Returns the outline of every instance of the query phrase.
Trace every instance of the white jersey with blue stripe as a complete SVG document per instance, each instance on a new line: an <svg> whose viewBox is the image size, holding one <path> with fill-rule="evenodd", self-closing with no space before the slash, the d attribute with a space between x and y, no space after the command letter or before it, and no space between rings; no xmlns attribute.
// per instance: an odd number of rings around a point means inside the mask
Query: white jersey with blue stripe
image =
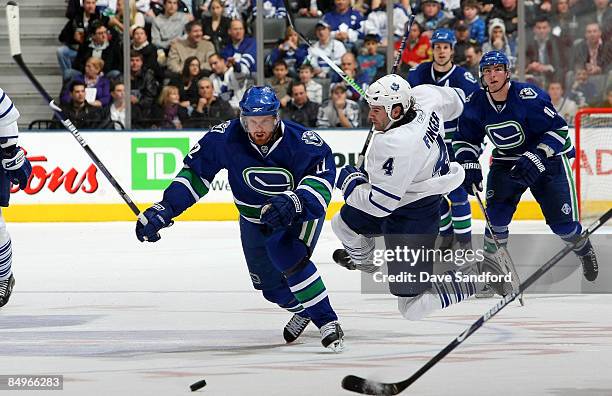
<svg viewBox="0 0 612 396"><path fill-rule="evenodd" d="M378 217L388 216L397 208L429 196L448 193L458 187L464 179L464 170L456 163L449 163L448 153L443 140L445 120L457 118L463 110L464 96L460 89L425 84L412 88L411 93L415 99L416 118L407 123L383 132L375 132L367 154L365 168L368 174L369 182L356 187L347 200L347 204L372 215Z"/></svg>
<svg viewBox="0 0 612 396"><path fill-rule="evenodd" d="M0 137L5 137L14 136L15 132L1 127L7 126L17 121L20 115L17 109L7 94L0 88Z"/></svg>

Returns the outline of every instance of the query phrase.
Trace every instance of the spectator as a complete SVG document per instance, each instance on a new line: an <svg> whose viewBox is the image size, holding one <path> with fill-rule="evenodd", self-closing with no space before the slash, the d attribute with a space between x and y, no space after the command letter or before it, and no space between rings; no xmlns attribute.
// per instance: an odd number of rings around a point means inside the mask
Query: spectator
<svg viewBox="0 0 612 396"><path fill-rule="evenodd" d="M603 101L594 104L593 107L600 108L608 108L612 107L612 86L608 86Z"/></svg>
<svg viewBox="0 0 612 396"><path fill-rule="evenodd" d="M369 34L364 37L364 47L365 51L357 57L357 62L360 66L366 83L370 84L374 81L377 74L384 72L384 69L386 62L385 58L382 54L378 53L378 46L379 38L377 35Z"/></svg>
<svg viewBox="0 0 612 396"><path fill-rule="evenodd" d="M152 125L153 128L166 129L182 129L184 123L189 119L187 109L179 104L179 89L175 86L169 85L163 87L157 102L154 105L151 113Z"/></svg>
<svg viewBox="0 0 612 396"><path fill-rule="evenodd" d="M527 62L526 72L534 76L541 86L546 86L550 80L560 80L564 78L567 62L566 57L559 39L551 34L551 28L550 23L546 17L541 17L536 22L533 30L534 34L533 39L528 42L526 53Z"/></svg>
<svg viewBox="0 0 612 396"><path fill-rule="evenodd" d="M72 81L69 86L70 98L69 102L60 106L61 109L77 128L82 129L92 129L97 128L100 126L102 119L101 109L93 106L86 101L85 84L80 81Z"/></svg>
<svg viewBox="0 0 612 396"><path fill-rule="evenodd" d="M299 73L299 80L303 83L306 88L307 94L310 100L315 103L319 105L322 103L323 95L323 88L321 84L313 80L314 70L311 64L305 63L300 66Z"/></svg>
<svg viewBox="0 0 612 396"><path fill-rule="evenodd" d="M289 95L289 85L291 81L288 77L288 71L287 64L282 60L278 60L273 67L273 77L267 80L266 83L272 87L275 92L277 97L281 103L281 107L285 107L291 98Z"/></svg>
<svg viewBox="0 0 612 396"><path fill-rule="evenodd" d="M185 60L180 76L171 79L170 85L178 86L181 106L186 107L196 104L199 97L198 92L198 82L203 76L200 65L199 59L193 55Z"/></svg>
<svg viewBox="0 0 612 396"><path fill-rule="evenodd" d="M553 13L551 18L552 34L559 37L564 47L569 49L573 44L574 40L578 37L578 23L575 15L570 12L569 0L557 0L555 10Z"/></svg>
<svg viewBox="0 0 612 396"><path fill-rule="evenodd" d="M576 70L573 84L571 90L570 97L577 103L578 107L585 107L599 101L598 90L593 82L589 80L589 76L587 70L583 68L580 68Z"/></svg>
<svg viewBox="0 0 612 396"><path fill-rule="evenodd" d="M69 70L73 68L72 64L77 55L78 48L82 44L87 43L91 35L90 28L90 24L98 19L104 24L108 24L108 18L101 16L96 9L96 0L83 0L83 6L79 10L65 25L59 35L59 41L64 44L57 49L57 57L61 72L65 80L69 78Z"/></svg>
<svg viewBox="0 0 612 396"><path fill-rule="evenodd" d="M210 73L210 66L207 58L215 52L214 47L211 42L203 39L203 30L200 21L191 21L184 26L187 33L187 38L183 39L174 40L171 44L167 62L168 70L174 73L180 73L183 69L185 60L191 57L196 57L199 61L201 69Z"/></svg>
<svg viewBox="0 0 612 396"><path fill-rule="evenodd" d="M274 18L279 19L286 18L287 12L283 0L262 0L263 12L263 18ZM255 17L257 15L256 0L251 0L252 15Z"/></svg>
<svg viewBox="0 0 612 396"><path fill-rule="evenodd" d="M512 47L514 43L518 25L517 0L501 0L502 7L497 7L493 8L489 14L489 18L488 19L490 24L492 20L497 18L502 20L505 26L505 32L510 40ZM483 49L484 52L484 46Z"/></svg>
<svg viewBox="0 0 612 396"><path fill-rule="evenodd" d="M132 33L132 41L131 50L139 52L143 57L143 68L153 70L156 77L159 80L163 79L163 71L157 60L157 49L148 41L145 29L141 27L135 27Z"/></svg>
<svg viewBox="0 0 612 396"><path fill-rule="evenodd" d="M120 130L125 129L126 124L125 117L125 88L122 81L117 81L111 85L111 93L112 101L109 105L105 107L103 111L104 129L111 129ZM136 114L132 113L132 119L139 119ZM136 108L131 109L135 110Z"/></svg>
<svg viewBox="0 0 612 396"><path fill-rule="evenodd" d="M135 51L131 51L130 58L131 89L130 96L130 102L133 108L138 106L138 111L142 119L137 121L143 121L150 116L150 112L158 92L159 87L154 75L153 69L143 69L143 55Z"/></svg>
<svg viewBox="0 0 612 396"><path fill-rule="evenodd" d="M387 25L387 21L386 0L380 0L379 5L368 14L367 18L363 23L364 27L363 30L366 35L377 35L381 38L380 43L383 47L387 45L388 32ZM400 4L395 3L393 7L393 29L394 41L401 40L404 35L405 28L408 21L408 16L409 10L407 10Z"/></svg>
<svg viewBox="0 0 612 396"><path fill-rule="evenodd" d="M198 81L198 99L195 106L188 123L188 126L194 128L207 128L231 119L235 117L235 113L229 102L217 97L214 93L214 89L212 81L208 78L204 77Z"/></svg>
<svg viewBox="0 0 612 396"><path fill-rule="evenodd" d="M470 33L469 34L470 38L477 41L479 45L482 45L486 40L485 24L484 20L480 18L479 13L479 3L475 0L466 0L463 4L463 11L464 19L469 28Z"/></svg>
<svg viewBox="0 0 612 396"><path fill-rule="evenodd" d="M595 8L595 21L598 23L602 30L602 38L605 42L609 41L612 37L612 8L609 0L593 0Z"/></svg>
<svg viewBox="0 0 612 396"><path fill-rule="evenodd" d="M308 47L304 44L300 45L298 34L290 27L288 27L284 41L271 51L266 60L267 65L274 65L279 60L284 60L287 65L289 71L289 75L293 78L296 78L298 74L298 68L301 66L308 54Z"/></svg>
<svg viewBox="0 0 612 396"><path fill-rule="evenodd" d="M352 52L346 52L341 59L341 68L345 73L345 74L351 78L365 91L368 87L367 76L366 76L358 71L358 65L355 56ZM348 99L357 102L361 100L361 94L351 86L348 86L347 92L346 94ZM336 73L334 73L330 81L334 84L343 83L343 79Z"/></svg>
<svg viewBox="0 0 612 396"><path fill-rule="evenodd" d="M566 96L564 96L563 87L562 83L558 81L552 81L549 85L547 90L550 97L552 103L556 110L565 120L570 126L573 125L575 115L578 109L577 104L572 100Z"/></svg>
<svg viewBox="0 0 612 396"><path fill-rule="evenodd" d="M449 11L443 10L443 5L442 0L423 0L421 3L421 12L416 15L415 20L424 30L424 35L425 33L429 39L431 35L436 29L450 25L453 16Z"/></svg>
<svg viewBox="0 0 612 396"><path fill-rule="evenodd" d="M214 54L209 57L209 62L213 72L210 78L213 84L215 97L216 96L228 102L236 112L239 111L239 103L246 89L247 75L242 73L237 73L233 67L228 67L224 58L217 54Z"/></svg>
<svg viewBox="0 0 612 396"><path fill-rule="evenodd" d="M341 57L346 52L346 48L342 42L332 38L331 35L330 25L322 19L316 24L315 31L318 41L309 49L309 53L306 61L313 66L315 76L322 78L328 77L330 69L330 67L325 60L317 55L323 53L339 66Z"/></svg>
<svg viewBox="0 0 612 396"><path fill-rule="evenodd" d="M110 92L110 81L106 78L102 72L104 61L98 58L91 57L87 61L85 67L85 74L74 78L74 80L82 82L86 87L86 99L90 105L100 108L108 105L111 99ZM64 91L61 100L64 104L71 100L71 91L69 87Z"/></svg>
<svg viewBox="0 0 612 396"><path fill-rule="evenodd" d="M334 0L335 6L334 10L324 14L322 20L326 22L331 31L331 38L342 42L346 48L352 48L357 42L360 37L362 29L363 15L351 7L351 0Z"/></svg>
<svg viewBox="0 0 612 396"><path fill-rule="evenodd" d="M257 69L256 60L256 44L255 39L245 36L245 27L244 22L238 19L231 20L231 22L229 31L230 43L222 50L221 55L226 61L229 67L233 67L237 73L247 74L255 73Z"/></svg>
<svg viewBox="0 0 612 396"><path fill-rule="evenodd" d="M415 21L412 26L406 46L406 47L402 55L402 62L411 68L415 67L421 63L432 60L432 50L430 40L430 36L423 34L423 29L421 25ZM399 50L400 41L395 43L395 51Z"/></svg>
<svg viewBox="0 0 612 396"><path fill-rule="evenodd" d="M360 114L360 108L358 104L351 100L347 99L347 90L345 84L336 84L331 91L331 98L324 104L320 107L317 119L317 127L324 128L356 128L359 126Z"/></svg>
<svg viewBox="0 0 612 396"><path fill-rule="evenodd" d="M292 8L292 11L297 11L298 15L302 17L310 17L315 18L320 17L323 13L333 9L333 4L331 1L327 1L329 4L329 9L322 11L320 11L318 5L319 1L305 0L299 0L295 3L295 8Z"/></svg>
<svg viewBox="0 0 612 396"><path fill-rule="evenodd" d="M109 21L108 25L109 29L114 29L118 33L117 37L121 37L121 35L124 31L123 16L123 10L124 0L117 0L116 5L116 12L110 13L109 17ZM145 19L143 14L137 10L135 0L130 0L130 19L129 30L130 34L136 27L145 27Z"/></svg>
<svg viewBox="0 0 612 396"><path fill-rule="evenodd" d="M317 118L320 105L309 100L307 91L304 83L300 82L295 82L290 85L291 100L285 108L281 110L281 118L284 119L296 122L307 127L313 128L317 126Z"/></svg>
<svg viewBox="0 0 612 396"><path fill-rule="evenodd" d="M108 29L98 21L91 24L95 32L94 33L90 42L86 42L80 45L77 55L74 61L74 69L68 72L68 78L80 75L85 69L85 64L88 59L92 57L103 59L103 71L108 79L112 79L116 78L121 74L122 64L122 55L120 47L108 39Z"/></svg>
<svg viewBox="0 0 612 396"><path fill-rule="evenodd" d="M474 76L479 76L479 64L482 57L483 53L482 49L476 44L472 44L467 48L465 52L466 62L463 67L467 70Z"/></svg>
<svg viewBox="0 0 612 396"><path fill-rule="evenodd" d="M466 49L474 43L478 43L474 40L470 39L470 32L468 26L464 20L457 20L454 25L454 31L457 42L456 43L454 49L453 63L463 67L466 62L465 53Z"/></svg>
<svg viewBox="0 0 612 396"><path fill-rule="evenodd" d="M220 53L223 48L230 42L228 31L231 23L231 19L223 15L223 7L222 0L212 0L209 7L210 9L210 16L202 16L202 22L204 39L212 42L215 48L215 52Z"/></svg>
<svg viewBox="0 0 612 396"><path fill-rule="evenodd" d="M506 26L502 20L497 18L489 20L489 37L482 47L482 52L486 53L493 50L497 50L503 52L508 58L510 62L510 68L513 72L515 64L515 60L513 48L510 45L510 40L506 34L505 27Z"/></svg>
<svg viewBox="0 0 612 396"><path fill-rule="evenodd" d="M223 15L231 19L237 19L244 20L248 13L251 7L251 0L224 0L223 5L224 6ZM211 8L212 0L205 0L199 8L199 12L203 14L207 12Z"/></svg>
<svg viewBox="0 0 612 396"><path fill-rule="evenodd" d="M193 15L180 12L178 12L178 0L164 0L164 13L156 16L153 21L151 29L152 42L158 49L169 50L172 41L179 38L183 34L184 26L193 19Z"/></svg>
<svg viewBox="0 0 612 396"><path fill-rule="evenodd" d="M599 24L593 22L586 25L585 34L585 40L578 44L575 48L574 53L575 57L574 64L574 68L584 68L589 76L607 74L610 70L612 59L612 41L603 42L602 37L602 33Z"/></svg>

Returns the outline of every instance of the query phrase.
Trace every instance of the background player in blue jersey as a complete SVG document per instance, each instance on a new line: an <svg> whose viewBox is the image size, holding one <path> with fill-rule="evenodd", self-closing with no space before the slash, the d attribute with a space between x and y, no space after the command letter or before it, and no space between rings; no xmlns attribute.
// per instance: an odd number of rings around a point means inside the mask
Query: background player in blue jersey
<svg viewBox="0 0 612 396"><path fill-rule="evenodd" d="M441 28L434 31L431 41L433 50L433 61L422 63L409 72L408 81L412 87L425 84L458 88L462 90L466 97L479 88L476 78L467 70L453 63L454 48L456 41L454 33L451 29ZM448 193L450 204L446 197L441 198L441 208L440 233L441 237L440 248L444 249L451 248L454 238L458 243L460 248L466 249L471 247L471 211L467 193L462 186ZM444 122L444 141L447 146L451 161L455 160L451 144L454 132L457 128L458 118Z"/></svg>
<svg viewBox="0 0 612 396"><path fill-rule="evenodd" d="M154 242L160 239L157 231L172 224L172 219L194 204L207 193L216 174L222 169L227 169L234 200L240 214L240 229L243 251L254 287L262 291L264 298L295 314L284 330L285 341L291 342L298 338L311 320L320 330L323 346L339 352L343 347L343 333L332 308L323 281L310 257L319 236L330 199L335 176L335 167L331 149L316 133L296 123L280 120L278 113L280 103L271 87L255 86L246 91L240 103L241 114L240 118L212 127L192 149L184 160L184 167L164 192L163 200L145 211L148 225L137 224L136 233L139 240Z"/></svg>
<svg viewBox="0 0 612 396"><path fill-rule="evenodd" d="M472 185L482 192L482 172L478 161L480 145L486 135L495 147L490 171L487 177L487 210L495 233L501 243L507 243L509 224L523 193L529 188L541 208L547 223L553 232L569 243L576 241L580 236L582 229L579 218L574 185L569 159L574 153L566 122L555 110L548 95L536 86L510 80L509 61L505 54L499 51L490 51L484 55L480 62L481 77L484 88L475 92L468 98L453 139L456 160L464 167L466 174L463 186L472 194ZM582 263L584 278L593 282L599 273L595 250L588 239L573 249ZM488 229L485 235L485 251L495 250Z"/></svg>
<svg viewBox="0 0 612 396"><path fill-rule="evenodd" d="M25 156L24 152L18 145L18 131L17 120L20 114L6 93L0 88L0 158L1 162L0 171L0 207L8 207L10 198L10 187L12 183L23 189L27 186L28 180L32 170L31 164ZM7 304L11 295L15 281L12 271L12 252L10 236L7 231L5 223L0 210L0 307Z"/></svg>

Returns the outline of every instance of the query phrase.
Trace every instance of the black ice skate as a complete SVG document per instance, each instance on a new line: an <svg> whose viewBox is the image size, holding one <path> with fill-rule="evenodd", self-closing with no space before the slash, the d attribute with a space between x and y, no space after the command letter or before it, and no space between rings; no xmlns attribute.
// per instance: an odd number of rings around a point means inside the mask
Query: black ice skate
<svg viewBox="0 0 612 396"><path fill-rule="evenodd" d="M321 338L321 342L323 346L335 352L341 352L344 348L343 332L340 325L337 321L333 321L324 325L320 328Z"/></svg>
<svg viewBox="0 0 612 396"><path fill-rule="evenodd" d="M363 272L372 273L376 272L380 268L373 264L358 264L353 261L348 253L345 249L336 249L333 254L333 260L341 266L350 270L359 270Z"/></svg>
<svg viewBox="0 0 612 396"><path fill-rule="evenodd" d="M303 332L311 321L310 318L304 317L298 314L294 314L290 320L286 325L283 332L283 337L287 343L291 343L295 341Z"/></svg>
<svg viewBox="0 0 612 396"><path fill-rule="evenodd" d="M585 255L579 256L583 269L583 275L585 279L591 282L595 281L598 275L598 264L597 259L594 248L588 241L589 247Z"/></svg>
<svg viewBox="0 0 612 396"><path fill-rule="evenodd" d="M480 263L479 268L481 273L489 273L495 275L499 275L503 276L509 273L509 270L498 263L494 256L485 253L484 260ZM492 291L501 296L505 296L513 291L513 287L511 282L500 281L500 282L488 282L482 291L483 293L488 286L490 292ZM516 276L513 273L512 276Z"/></svg>
<svg viewBox="0 0 612 396"><path fill-rule="evenodd" d="M11 275L8 279L0 281L0 307L1 307L7 304L11 295L15 282L14 276L11 273Z"/></svg>

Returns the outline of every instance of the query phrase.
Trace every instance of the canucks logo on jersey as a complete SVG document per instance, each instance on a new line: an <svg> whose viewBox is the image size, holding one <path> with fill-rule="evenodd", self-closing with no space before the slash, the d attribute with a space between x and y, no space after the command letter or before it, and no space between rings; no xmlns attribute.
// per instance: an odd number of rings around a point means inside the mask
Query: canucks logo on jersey
<svg viewBox="0 0 612 396"><path fill-rule="evenodd" d="M248 167L243 172L243 178L245 183L253 190L262 194L270 196L280 194L288 190L293 190L294 186L293 176L290 172L283 168L273 167Z"/></svg>

